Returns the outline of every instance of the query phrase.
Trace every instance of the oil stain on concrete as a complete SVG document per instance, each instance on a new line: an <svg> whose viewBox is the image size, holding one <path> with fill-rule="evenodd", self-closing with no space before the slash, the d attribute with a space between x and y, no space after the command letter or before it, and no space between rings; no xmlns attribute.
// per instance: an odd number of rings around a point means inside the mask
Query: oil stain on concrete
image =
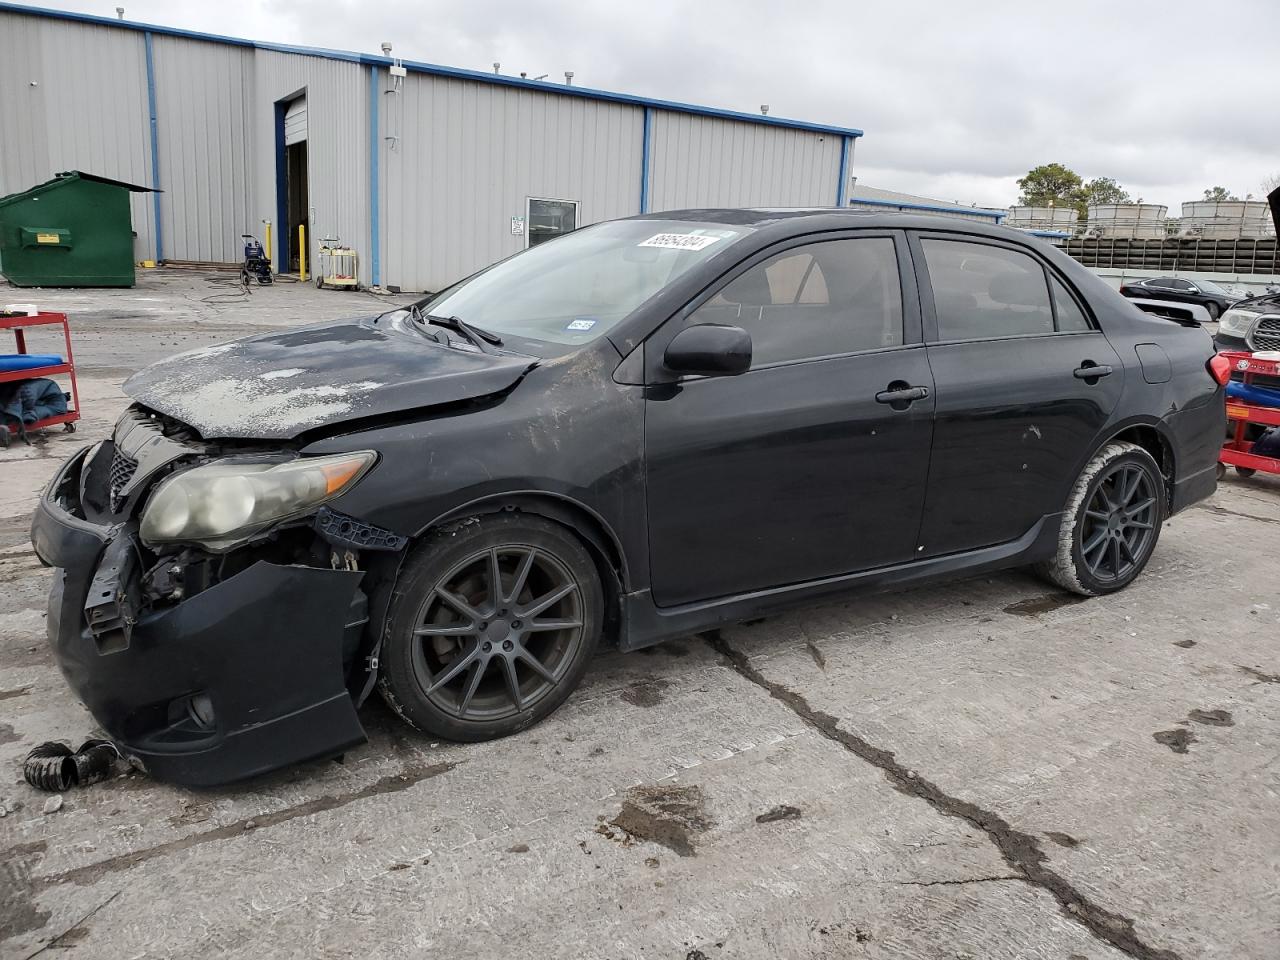
<svg viewBox="0 0 1280 960"><path fill-rule="evenodd" d="M670 685L668 681L658 678L648 678L631 683L621 694L620 698L625 702L637 707L652 708L663 702L663 691Z"/></svg>
<svg viewBox="0 0 1280 960"><path fill-rule="evenodd" d="M1090 598L1063 592L1025 599L1009 605L1003 608L1004 612L1009 614L1029 617L1051 612L1057 609L1085 601Z"/></svg>
<svg viewBox="0 0 1280 960"><path fill-rule="evenodd" d="M1188 713L1189 720L1205 725L1228 727L1234 725L1234 720L1230 712L1222 709L1203 710L1199 709L1193 709Z"/></svg>
<svg viewBox="0 0 1280 960"><path fill-rule="evenodd" d="M1153 734L1153 738L1159 743L1169 747L1174 753L1186 754L1191 743L1197 742L1197 738L1189 730L1183 729L1160 731Z"/></svg>
<svg viewBox="0 0 1280 960"><path fill-rule="evenodd" d="M625 838L656 843L664 846L683 857L693 856L699 837L715 824L704 810L705 800L702 789L695 785L672 785L633 786L624 797L621 810L609 824L623 833Z"/></svg>

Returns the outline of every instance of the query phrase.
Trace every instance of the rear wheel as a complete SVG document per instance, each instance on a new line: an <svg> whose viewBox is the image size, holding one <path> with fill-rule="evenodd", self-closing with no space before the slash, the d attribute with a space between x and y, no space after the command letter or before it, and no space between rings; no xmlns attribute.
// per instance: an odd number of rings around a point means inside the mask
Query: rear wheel
<svg viewBox="0 0 1280 960"><path fill-rule="evenodd" d="M1105 445L1082 471L1068 498L1057 550L1052 560L1037 565L1036 571L1051 582L1080 595L1095 596L1120 590L1133 581L1147 564L1158 540L1165 511L1164 479L1155 461L1147 451L1132 443L1117 441Z"/></svg>
<svg viewBox="0 0 1280 960"><path fill-rule="evenodd" d="M402 718L430 734L453 740L480 741L509 735L537 722L558 707L579 683L600 636L604 606L601 585L591 556L569 530L539 518L507 513L472 519L429 537L408 562L391 602L379 687L385 699Z"/></svg>
<svg viewBox="0 0 1280 960"><path fill-rule="evenodd" d="M1206 304L1206 309L1211 320L1216 321L1218 320L1221 312L1219 307L1216 303L1210 302Z"/></svg>

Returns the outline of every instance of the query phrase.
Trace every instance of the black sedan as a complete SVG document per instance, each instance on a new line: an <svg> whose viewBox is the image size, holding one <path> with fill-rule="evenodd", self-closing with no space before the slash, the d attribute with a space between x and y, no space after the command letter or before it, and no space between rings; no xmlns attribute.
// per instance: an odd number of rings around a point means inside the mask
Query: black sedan
<svg viewBox="0 0 1280 960"><path fill-rule="evenodd" d="M1120 293L1126 297L1164 300L1202 305L1208 312L1211 320L1216 320L1240 298L1211 281L1200 279L1194 281L1170 277L1160 277L1151 279L1126 282L1120 288Z"/></svg>
<svg viewBox="0 0 1280 960"><path fill-rule="evenodd" d="M41 498L31 533L38 557L56 569L48 619L49 640L71 686L122 750L158 777L191 784L217 784L346 750L365 738L356 710L375 687L402 718L431 735L470 742L512 734L544 718L572 693L601 640L628 650L848 591L885 589L1028 564L1061 588L1092 597L1125 588L1149 562L1165 518L1213 492L1228 373L1204 330L1142 313L1066 255L1016 231L952 219L855 211L695 210L596 224L514 256L407 310L251 338L179 356L138 373L124 387L135 400L110 438L70 457Z"/></svg>

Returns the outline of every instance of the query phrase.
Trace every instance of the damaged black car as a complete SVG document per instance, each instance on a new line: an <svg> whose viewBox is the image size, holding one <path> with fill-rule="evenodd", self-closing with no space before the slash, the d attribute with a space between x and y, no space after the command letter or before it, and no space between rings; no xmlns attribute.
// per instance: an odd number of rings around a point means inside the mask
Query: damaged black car
<svg viewBox="0 0 1280 960"><path fill-rule="evenodd" d="M693 210L598 224L526 250L404 310L254 337L181 355L142 371L124 385L133 402L109 438L70 457L48 487L33 518L32 543L55 574L47 619L50 642L69 684L121 750L158 778L194 785L220 784L348 750L365 739L356 710L376 688L405 721L434 737L476 742L524 730L567 700L602 641L629 650L854 589L883 589L1025 564L1077 594L1100 595L1126 587L1150 560L1164 519L1214 491L1226 376L1204 329L1144 314L1059 251L1017 232L962 220L860 211Z"/></svg>

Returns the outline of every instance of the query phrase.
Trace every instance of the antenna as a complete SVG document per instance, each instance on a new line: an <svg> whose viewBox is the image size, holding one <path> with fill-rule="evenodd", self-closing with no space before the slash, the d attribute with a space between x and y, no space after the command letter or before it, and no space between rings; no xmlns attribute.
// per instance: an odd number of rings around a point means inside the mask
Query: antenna
<svg viewBox="0 0 1280 960"><path fill-rule="evenodd" d="M574 71L565 71L564 75L565 81L566 86L571 86L573 81L574 75Z"/></svg>
<svg viewBox="0 0 1280 960"><path fill-rule="evenodd" d="M501 63L495 60L492 65L495 74L499 74L500 72Z"/></svg>
<svg viewBox="0 0 1280 960"><path fill-rule="evenodd" d="M125 16L125 9L122 5L115 8L119 20L123 20Z"/></svg>

